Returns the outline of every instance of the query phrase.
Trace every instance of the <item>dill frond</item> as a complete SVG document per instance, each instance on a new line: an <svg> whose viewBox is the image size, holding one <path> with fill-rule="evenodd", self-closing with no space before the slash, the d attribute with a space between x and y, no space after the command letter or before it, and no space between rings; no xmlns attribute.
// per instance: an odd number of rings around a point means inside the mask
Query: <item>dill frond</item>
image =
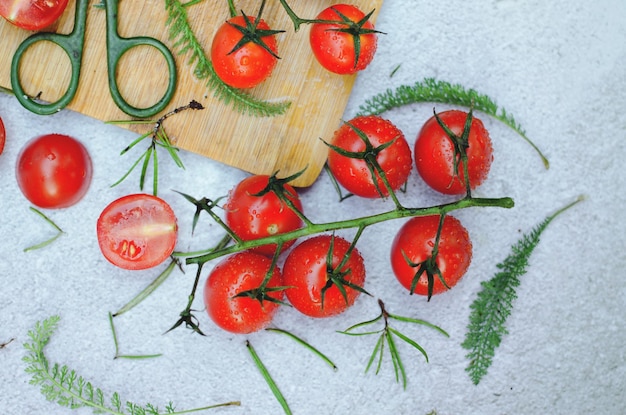
<svg viewBox="0 0 626 415"><path fill-rule="evenodd" d="M454 84L429 77L412 85L403 85L394 89L390 89L367 100L359 108L358 115L373 114L377 115L389 110L409 104L429 102L460 106L473 109L484 113L500 121L518 133L540 156L545 167L549 169L549 162L539 149L527 136L525 131L512 115L503 108L499 107L491 98L472 89L467 89L459 84Z"/></svg>
<svg viewBox="0 0 626 415"><path fill-rule="evenodd" d="M206 81L206 85L213 93L215 97L228 105L232 105L235 110L241 113L254 116L274 116L283 114L290 107L290 102L285 101L277 102L270 102L261 100L242 90L230 87L222 81L215 72L212 64L190 26L187 11L188 3L183 4L180 0L165 0L165 7L168 14L166 25L169 29L169 38L173 41L179 55L188 55L187 65L193 66L194 76L198 79Z"/></svg>
<svg viewBox="0 0 626 415"><path fill-rule="evenodd" d="M468 327L465 339L461 346L470 351L466 356L470 361L466 370L474 384L478 384L483 377L492 363L496 348L500 345L502 338L507 334L506 321L512 312L514 300L517 298L516 289L520 284L520 277L526 273L530 256L539 243L541 234L557 216L584 199L580 196L577 200L549 216L513 245L510 255L501 263L497 265L499 271L489 280L482 282L482 289L472 304Z"/></svg>
<svg viewBox="0 0 626 415"><path fill-rule="evenodd" d="M113 393L109 399L105 398L104 392L66 366L55 363L51 365L44 353L44 349L57 327L60 320L59 316L53 316L41 322L37 322L35 328L27 333L31 342L23 344L28 354L22 359L27 365L26 372L32 376L30 383L39 386L42 393L47 399L67 408L74 409L82 407L91 407L95 413L106 413L114 415L159 415L163 414L178 415L201 411L226 406L239 406L239 402L229 402L205 407L179 411L175 411L174 406L171 402L166 405L164 412L160 411L157 406L151 404L141 405L130 402L123 402L118 393Z"/></svg>

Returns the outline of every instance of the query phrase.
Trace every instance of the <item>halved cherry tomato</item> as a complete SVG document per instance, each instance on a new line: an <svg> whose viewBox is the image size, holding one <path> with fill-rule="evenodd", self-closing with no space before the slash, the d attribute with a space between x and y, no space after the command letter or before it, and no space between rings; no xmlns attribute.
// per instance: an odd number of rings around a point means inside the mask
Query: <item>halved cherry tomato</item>
<svg viewBox="0 0 626 415"><path fill-rule="evenodd" d="M4 17L9 22L21 28L34 31L43 29L49 26L58 19L67 7L68 0L2 0L0 3L0 15Z"/></svg>
<svg viewBox="0 0 626 415"><path fill-rule="evenodd" d="M19 187L28 200L40 208L62 208L70 206L78 202L86 193L90 185L92 177L92 166L91 159L85 147L77 140L67 135L55 134L48 134L31 139L20 151L16 167L16 176Z"/></svg>
<svg viewBox="0 0 626 415"><path fill-rule="evenodd" d="M338 74L353 74L366 68L373 60L377 46L377 35L374 26L366 15L356 6L345 4L337 4L324 9L315 19L329 21L337 21L337 23L313 23L310 32L310 42L311 48L318 62L328 71Z"/></svg>
<svg viewBox="0 0 626 415"><path fill-rule="evenodd" d="M147 194L132 194L120 198L109 204L102 212L97 221L97 235L99 246L105 258L113 264L124 269L135 270L147 269L160 264L173 252L177 239L177 223L175 215L171 208L163 199Z"/></svg>
<svg viewBox="0 0 626 415"><path fill-rule="evenodd" d="M262 300L245 296L237 297L242 292L259 288L270 269L272 261L265 256L248 251L244 251L232 255L222 260L211 272L205 283L204 292L204 300L209 317L221 328L230 332L243 334L258 331L268 326L280 305L272 300L281 301L284 295L282 290L270 291L265 294L272 299ZM282 278L279 267L275 267L265 288L282 287Z"/></svg>
<svg viewBox="0 0 626 415"><path fill-rule="evenodd" d="M417 137L414 147L415 161L418 172L423 179L430 187L439 192L452 195L463 194L466 190L465 183L464 164L460 159L460 155L455 152L455 147L451 139L433 115L423 126ZM475 188L487 178L493 158L492 144L488 132L480 119L473 116L468 139L466 152L468 159L467 165L470 185L471 190ZM468 113L457 110L450 110L438 114L441 121L458 137L462 136Z"/></svg>
<svg viewBox="0 0 626 415"><path fill-rule="evenodd" d="M363 258L355 247L346 260L346 256L351 244L343 238L332 235L319 235L310 238L297 245L289 254L283 266L283 278L286 288L285 293L292 306L304 314L313 317L327 317L336 315L344 311L353 304L360 293L365 280L366 273ZM343 289L345 295L341 292L340 285Z"/></svg>
<svg viewBox="0 0 626 415"><path fill-rule="evenodd" d="M468 233L459 220L449 215L445 217L438 246L438 252L434 262L429 270L427 261L432 257L440 220L440 215L415 217L407 221L398 232L392 244L391 253L391 263L395 277L409 292L414 285L414 293L422 295L429 295L429 272L431 273L432 289L432 295L441 293L456 285L466 272L471 262L472 254L472 245ZM437 268L441 273L441 277L434 272ZM424 271L419 274L422 266ZM441 281L442 277L446 285Z"/></svg>
<svg viewBox="0 0 626 415"><path fill-rule="evenodd" d="M224 206L226 223L236 235L245 241L257 239L296 230L303 226L303 222L295 212L273 192L269 191L261 195L257 195L268 186L270 176L264 175L255 175L244 179L236 187L230 191L227 202ZM291 201L296 208L302 212L302 205L296 190L291 186L285 183L284 187L286 198ZM276 250L276 244L255 247L252 251L268 256L272 256ZM283 250L293 245L294 241L290 241L283 245Z"/></svg>
<svg viewBox="0 0 626 415"><path fill-rule="evenodd" d="M4 149L6 138L6 133L5 129L4 124L1 117L0 118L0 155L1 155Z"/></svg>
<svg viewBox="0 0 626 415"><path fill-rule="evenodd" d="M412 166L411 150L403 134L393 123L378 116L371 115L358 117L344 124L336 131L330 144L342 150L354 153L365 152L367 148L366 144L359 132L363 133L369 141L373 150L370 152L382 169L392 189L397 190L406 182L410 174ZM328 166L333 175L340 184L350 192L361 197L378 198L381 194L388 197L389 193L378 173L376 171L377 189L370 170L365 160L342 155L331 147L328 158Z"/></svg>
<svg viewBox="0 0 626 415"><path fill-rule="evenodd" d="M263 19L258 20L253 17L240 15L231 18L219 27L214 37L211 48L211 59L216 73L221 80L228 85L235 88L251 88L263 82L272 72L278 60L277 44L275 34L280 31L273 31Z"/></svg>

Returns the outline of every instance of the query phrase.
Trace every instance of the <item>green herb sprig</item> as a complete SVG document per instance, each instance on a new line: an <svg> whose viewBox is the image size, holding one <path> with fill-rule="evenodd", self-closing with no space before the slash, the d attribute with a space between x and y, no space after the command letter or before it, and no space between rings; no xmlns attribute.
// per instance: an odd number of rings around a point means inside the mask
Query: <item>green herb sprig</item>
<svg viewBox="0 0 626 415"><path fill-rule="evenodd" d="M482 282L482 289L472 304L468 328L462 347L470 351L466 356L470 361L466 370L474 384L478 384L487 372L492 363L496 348L500 345L503 336L507 334L506 321L512 312L514 301L517 297L516 289L520 284L520 277L526 273L530 256L539 243L540 237L549 224L559 215L585 198L579 197L578 199L548 217L538 225L529 233L524 235L512 248L511 254L501 263L496 266L500 269L490 280Z"/></svg>
<svg viewBox="0 0 626 415"><path fill-rule="evenodd" d="M64 365L50 363L44 353L44 349L58 326L60 320L59 316L54 316L37 323L34 329L28 332L30 342L23 345L28 354L22 359L27 365L26 370L32 377L30 384L41 386L41 392L49 401L53 401L64 407L72 409L83 407L91 407L95 413L106 413L114 415L158 415L163 414L180 415L228 406L239 406L241 402L235 401L181 411L175 410L174 406L170 401L165 407L164 411L159 410L157 406L151 404L141 405L131 402L123 402L118 393L113 393L109 399L105 398L104 392Z"/></svg>
<svg viewBox="0 0 626 415"><path fill-rule="evenodd" d="M38 208L30 207L29 209L45 220L48 224L52 226L57 232L54 236L44 241L28 247L23 250L24 252L28 252L43 248L49 245L65 233L58 225L42 212Z"/></svg>
<svg viewBox="0 0 626 415"><path fill-rule="evenodd" d="M140 164L142 165L140 174L139 185L141 191L143 191L150 162L152 162L152 194L157 197L158 191L159 167L158 148L164 148L178 168L184 169L184 165L178 154L179 149L173 145L163 125L165 120L170 117L186 110L202 110L205 108L198 102L193 100L188 104L177 108L165 114L157 120L135 120L109 121L108 124L154 124L153 129L145 133L134 140L125 148L121 151L120 155L124 155L145 139L150 138L149 146L131 166L121 178L110 186L115 187L125 180L135 169Z"/></svg>
<svg viewBox="0 0 626 415"><path fill-rule="evenodd" d="M428 356L424 348L416 342L389 324L390 320L421 325L434 329L445 336L449 337L448 333L440 327L421 319L401 316L389 313L386 309L383 300L378 300L381 312L376 318L356 324L338 333L353 336L379 335L378 339L369 360L365 370L367 373L377 359L376 369L375 373L378 374L382 366L385 347L388 347L394 369L396 380L398 382L402 381L402 385L406 390L407 382L407 376L395 339L400 339L420 352L428 363ZM384 324L382 330L359 332L355 330L377 323L382 320Z"/></svg>
<svg viewBox="0 0 626 415"><path fill-rule="evenodd" d="M417 103L440 103L460 106L473 109L484 113L500 121L518 133L539 155L546 169L549 168L549 161L535 144L530 140L521 126L515 119L512 114L497 105L493 99L486 95L458 84L454 84L432 78L426 78L411 85L403 85L376 95L365 101L360 107L357 115L372 114L380 114L394 108Z"/></svg>

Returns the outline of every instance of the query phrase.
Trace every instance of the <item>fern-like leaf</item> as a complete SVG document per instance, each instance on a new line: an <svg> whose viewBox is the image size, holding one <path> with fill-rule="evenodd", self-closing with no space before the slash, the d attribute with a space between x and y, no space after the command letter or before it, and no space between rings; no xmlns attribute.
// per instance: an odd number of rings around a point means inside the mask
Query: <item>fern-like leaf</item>
<svg viewBox="0 0 626 415"><path fill-rule="evenodd" d="M455 84L426 77L423 81L419 81L412 85L403 85L394 89L390 89L367 100L360 106L358 115L373 114L380 114L391 109L415 103L429 102L460 106L480 111L502 122L520 135L540 156L545 167L549 169L549 162L539 149L527 136L524 130L511 114L504 109L499 107L491 98L472 89L467 89L459 84Z"/></svg>
<svg viewBox="0 0 626 415"><path fill-rule="evenodd" d="M168 15L166 25L169 29L169 38L173 41L179 55L188 55L188 64L193 67L194 76L199 79L206 80L207 87L213 91L215 97L225 103L232 105L235 110L248 115L257 116L274 116L283 114L291 106L289 101L272 102L261 100L242 90L230 87L218 77L211 62L190 26L187 11L188 4L184 4L178 0L165 0L165 5Z"/></svg>
<svg viewBox="0 0 626 415"><path fill-rule="evenodd" d="M469 350L466 356L470 361L466 370L474 384L478 384L483 377L492 363L496 349L500 344L503 337L507 334L506 321L513 309L514 301L517 297L516 289L520 284L520 279L526 272L530 256L539 243L541 235L554 218L583 199L579 197L575 202L571 203L545 219L530 232L526 234L513 246L510 255L501 263L497 265L499 270L492 279L482 282L482 289L478 294L471 306L468 328L462 347Z"/></svg>
<svg viewBox="0 0 626 415"><path fill-rule="evenodd" d="M42 322L38 322L33 330L27 332L31 342L23 345L28 354L22 359L27 365L26 372L32 376L30 383L39 386L42 393L48 400L72 409L83 407L91 407L95 413L106 413L114 415L160 415L158 408L150 403L144 406L130 402L122 403L118 393L114 393L108 401L103 391L94 386L65 365L61 366L57 363L50 364L44 353L44 349L57 327L60 320L58 316L52 316ZM239 402L228 402L220 404L177 412L173 411L173 405L169 403L165 413L172 414L184 414L226 406L239 405Z"/></svg>

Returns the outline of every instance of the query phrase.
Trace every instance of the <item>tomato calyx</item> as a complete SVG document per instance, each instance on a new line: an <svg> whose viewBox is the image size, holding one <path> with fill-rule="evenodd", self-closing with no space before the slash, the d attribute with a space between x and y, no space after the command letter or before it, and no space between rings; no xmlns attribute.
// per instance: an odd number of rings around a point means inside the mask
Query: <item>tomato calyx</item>
<svg viewBox="0 0 626 415"><path fill-rule="evenodd" d="M335 236L331 235L329 248L326 257L326 283L321 290L321 308L324 308L325 297L327 290L335 286L340 292L346 303L349 304L349 300L346 288L347 287L369 296L373 296L362 287L349 281L346 277L351 274L351 269L342 270L348 262L359 238L364 228L359 228L357 234L343 257L342 261L335 267L333 267L334 246Z"/></svg>
<svg viewBox="0 0 626 415"><path fill-rule="evenodd" d="M414 294L419 280L425 274L427 278L427 301L430 301L433 294L433 289L436 275L446 289L450 289L437 263L437 259L442 230L445 217L445 214L441 214L432 252L425 260L417 263L410 260L404 251L402 251L402 255L409 266L417 269L413 277L409 291L411 296Z"/></svg>
<svg viewBox="0 0 626 415"><path fill-rule="evenodd" d="M257 197L261 197L271 192L275 194L280 200L283 203L297 215L301 220L307 224L311 224L310 220L306 217L300 209L291 200L297 198L297 195L290 190L286 188L286 185L303 174L306 169L300 170L302 171L297 172L290 176L283 178L277 178L278 171L269 176L267 186L260 191L251 195Z"/></svg>
<svg viewBox="0 0 626 415"><path fill-rule="evenodd" d="M281 59L265 42L263 38L286 32L283 30L265 29L261 29L258 27L261 21L261 17L265 4L265 0L263 0L256 17L252 19L242 11L240 11L245 22L245 26L239 25L230 21L226 22L241 33L242 37L236 44L228 54L232 54L249 43L253 43L261 47L276 59Z"/></svg>
<svg viewBox="0 0 626 415"><path fill-rule="evenodd" d="M218 202L225 198L224 196L217 198L215 201L211 199L204 197L200 199L196 199L189 195L175 190L173 191L177 193L184 197L188 201L193 204L196 208L192 222L192 236L194 232L196 227L199 220L199 217L202 211L206 211L213 219L217 221L222 222L220 218L213 212L213 208L218 207ZM234 238L238 239L235 235Z"/></svg>
<svg viewBox="0 0 626 415"><path fill-rule="evenodd" d="M354 63L354 68L356 68L359 61L361 49L361 36L369 34L384 34L384 33L375 29L371 29L364 27L374 12L374 9L367 14L360 20L356 22L352 20L334 7L330 7L333 11L340 19L339 21L323 21L324 23L339 24L346 27L332 28L327 29L327 31L345 33L351 35L354 45L354 52L355 56Z"/></svg>
<svg viewBox="0 0 626 415"><path fill-rule="evenodd" d="M459 164L463 167L464 182L466 189L466 198L471 198L471 188L469 179L467 150L469 149L469 138L473 117L473 107L470 106L466 119L462 133L460 136L454 133L441 119L435 110L433 109L434 116L438 124L444 131L451 141L453 146L454 170L453 179L459 176Z"/></svg>
<svg viewBox="0 0 626 415"><path fill-rule="evenodd" d="M353 151L347 150L322 140L330 149L343 156L354 159L363 160L366 164L372 178L373 183L380 197L384 198L385 196L378 183L377 176L381 179L388 193L396 205L398 209L403 209L395 194L395 192L389 182L383 169L377 159L378 155L383 151L394 144L400 137L399 135L387 142L374 146L365 132L354 125L350 122L346 120L345 124L349 126L358 136L364 142L365 148L363 151Z"/></svg>

